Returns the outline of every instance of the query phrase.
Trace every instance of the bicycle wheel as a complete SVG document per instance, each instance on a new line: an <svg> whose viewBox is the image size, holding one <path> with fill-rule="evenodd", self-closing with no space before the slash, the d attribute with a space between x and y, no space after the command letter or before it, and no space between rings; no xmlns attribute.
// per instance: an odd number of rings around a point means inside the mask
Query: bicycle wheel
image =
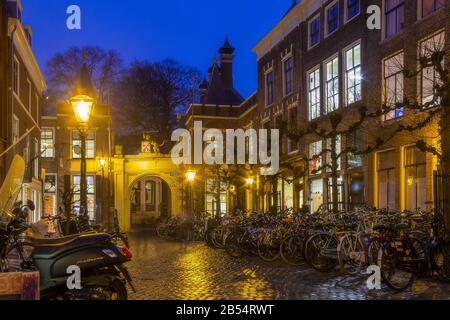
<svg viewBox="0 0 450 320"><path fill-rule="evenodd" d="M240 232L235 231L230 233L225 240L225 249L227 253L231 256L235 258L240 258L244 256L246 252L242 249L240 241L241 236Z"/></svg>
<svg viewBox="0 0 450 320"><path fill-rule="evenodd" d="M450 249L445 247L445 244L442 243L438 243L430 249L430 261L432 268L436 272L438 276L441 281L450 282L450 273L446 267L450 261Z"/></svg>
<svg viewBox="0 0 450 320"><path fill-rule="evenodd" d="M303 252L304 244L303 237L299 236L290 236L282 241L280 248L280 255L284 262L288 264L297 266L301 264L303 260Z"/></svg>
<svg viewBox="0 0 450 320"><path fill-rule="evenodd" d="M225 247L224 242L224 228L222 227L216 227L212 233L212 243L214 247L218 249L222 249Z"/></svg>
<svg viewBox="0 0 450 320"><path fill-rule="evenodd" d="M337 240L335 236L331 234L325 233L318 233L309 238L307 242L305 250L305 258L308 263L315 269L321 272L325 272L330 271L335 268L338 264L337 253Z"/></svg>
<svg viewBox="0 0 450 320"><path fill-rule="evenodd" d="M401 267L402 258L398 251L393 246L392 248L391 243L387 243L380 247L378 255L378 265L380 268L382 280L391 288L397 291L402 291L406 289L413 283L415 276L412 272Z"/></svg>
<svg viewBox="0 0 450 320"><path fill-rule="evenodd" d="M359 238L355 233L349 233L344 236L340 242L338 253L339 253L339 259L345 263L349 263L352 267L360 267L366 264L366 258L364 249L362 244Z"/></svg>
<svg viewBox="0 0 450 320"><path fill-rule="evenodd" d="M276 239L272 239L272 235L268 234L264 234L259 239L257 243L257 252L259 257L263 260L269 262L275 261L279 257L280 251L280 247L277 243Z"/></svg>

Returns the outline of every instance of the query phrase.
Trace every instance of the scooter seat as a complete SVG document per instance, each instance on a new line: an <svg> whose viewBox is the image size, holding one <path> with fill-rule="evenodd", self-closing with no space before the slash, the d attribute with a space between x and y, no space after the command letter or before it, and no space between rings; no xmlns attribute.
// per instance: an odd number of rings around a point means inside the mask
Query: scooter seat
<svg viewBox="0 0 450 320"><path fill-rule="evenodd" d="M95 246L101 245L111 238L111 235L103 233L98 233L94 234L82 234L64 237L57 239L45 239L43 240L39 239L36 243L35 248L33 252L33 259L51 259L61 253L77 248L88 246L97 245Z"/></svg>
<svg viewBox="0 0 450 320"><path fill-rule="evenodd" d="M77 233L76 235L72 235L63 237L53 238L30 238L30 240L33 246L38 247L51 247L64 246L74 241L75 240L81 236Z"/></svg>

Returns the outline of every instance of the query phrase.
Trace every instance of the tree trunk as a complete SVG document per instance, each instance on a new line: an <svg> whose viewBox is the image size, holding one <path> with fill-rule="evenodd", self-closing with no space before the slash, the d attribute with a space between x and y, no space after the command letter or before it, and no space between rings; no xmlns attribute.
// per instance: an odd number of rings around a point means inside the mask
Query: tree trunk
<svg viewBox="0 0 450 320"><path fill-rule="evenodd" d="M338 186L338 156L336 152L336 137L331 138L331 174L332 202L332 209L333 213L338 213L339 209L339 205ZM328 185L328 180L327 183Z"/></svg>

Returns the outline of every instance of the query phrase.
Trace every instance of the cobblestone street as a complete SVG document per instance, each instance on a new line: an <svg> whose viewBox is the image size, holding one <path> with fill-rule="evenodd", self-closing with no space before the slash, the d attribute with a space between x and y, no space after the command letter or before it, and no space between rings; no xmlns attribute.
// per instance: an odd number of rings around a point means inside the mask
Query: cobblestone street
<svg viewBox="0 0 450 320"><path fill-rule="evenodd" d="M250 257L242 259L234 259L228 256L225 251L212 249L201 243L192 243L183 248L179 243L162 240L153 235L148 231L139 231L130 235L131 241L131 249L134 255L133 260L128 267L134 279L137 292L130 295L131 299L167 300L183 299L187 300L208 299L212 300L229 299L384 299L450 299L450 284L444 285L434 280L417 280L409 291L397 293L383 287L383 290L369 291L365 284L367 277L363 275L355 276L343 276L337 272L329 274L321 274L306 266L297 267L287 266L281 261L267 263L256 257Z"/></svg>

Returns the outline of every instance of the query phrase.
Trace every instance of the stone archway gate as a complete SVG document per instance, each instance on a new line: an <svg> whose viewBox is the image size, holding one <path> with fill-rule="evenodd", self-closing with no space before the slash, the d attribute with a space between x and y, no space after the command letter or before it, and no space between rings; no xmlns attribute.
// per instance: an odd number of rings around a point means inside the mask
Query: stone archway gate
<svg viewBox="0 0 450 320"><path fill-rule="evenodd" d="M125 231L129 231L131 227L131 190L133 185L142 178L149 176L157 177L165 181L169 187L171 195L171 214L175 216L180 214L182 210L182 173L179 167L173 163L170 155L150 153L146 154L118 156L111 159L113 164L112 169L115 200L115 207L118 211L120 227Z"/></svg>

